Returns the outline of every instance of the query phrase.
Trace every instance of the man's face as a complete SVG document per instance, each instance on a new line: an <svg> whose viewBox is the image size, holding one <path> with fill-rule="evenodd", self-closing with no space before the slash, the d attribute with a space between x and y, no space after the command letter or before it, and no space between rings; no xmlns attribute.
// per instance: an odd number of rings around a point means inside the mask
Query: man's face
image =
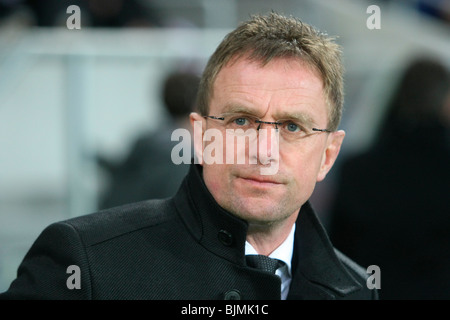
<svg viewBox="0 0 450 320"><path fill-rule="evenodd" d="M251 223L264 225L284 221L289 218L295 220L300 207L309 199L317 181L324 179L334 162L345 134L342 130L334 133L316 133L293 142L288 142L279 137L279 156L272 159L277 162L278 171L272 175L261 175L262 163L250 164L248 146L245 164L209 164L203 163L203 176L205 184L219 205L233 214ZM258 63L241 58L223 67L215 80L209 115L218 116L225 114L237 108L257 117L264 121L273 122L281 119L296 118L309 119L309 125L316 128L326 128L328 123L328 114L322 81L319 75L306 65L294 59L274 59L263 67ZM216 120L206 120L197 114L192 114L190 122L203 121L203 131L212 128L218 128ZM223 145L223 155L234 140L228 139ZM262 125L267 129L271 129L274 125ZM230 147L239 149L244 147L234 145ZM204 142L203 149L210 142ZM259 143L257 139L254 143Z"/></svg>

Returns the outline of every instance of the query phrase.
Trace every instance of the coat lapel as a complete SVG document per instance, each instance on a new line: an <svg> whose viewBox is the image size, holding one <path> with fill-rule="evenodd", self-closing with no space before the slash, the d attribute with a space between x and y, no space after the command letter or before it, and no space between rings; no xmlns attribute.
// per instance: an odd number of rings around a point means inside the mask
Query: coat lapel
<svg viewBox="0 0 450 320"><path fill-rule="evenodd" d="M362 289L361 285L352 277L342 264L337 256L331 243L323 227L314 212L309 202L302 206L297 222L294 244L294 252L292 268L293 272L293 277L290 288L288 299L335 299L339 297L344 297L349 294Z"/></svg>

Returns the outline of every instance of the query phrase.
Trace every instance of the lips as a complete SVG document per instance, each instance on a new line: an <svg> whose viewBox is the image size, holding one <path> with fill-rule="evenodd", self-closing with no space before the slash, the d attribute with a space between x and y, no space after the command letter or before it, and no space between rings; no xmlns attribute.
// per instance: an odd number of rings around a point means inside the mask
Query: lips
<svg viewBox="0 0 450 320"><path fill-rule="evenodd" d="M249 177L240 177L240 178L249 182L254 182L252 183L260 184L265 185L263 184L270 185L270 184L275 185L281 184L283 183L275 179L269 177L257 176L251 176Z"/></svg>

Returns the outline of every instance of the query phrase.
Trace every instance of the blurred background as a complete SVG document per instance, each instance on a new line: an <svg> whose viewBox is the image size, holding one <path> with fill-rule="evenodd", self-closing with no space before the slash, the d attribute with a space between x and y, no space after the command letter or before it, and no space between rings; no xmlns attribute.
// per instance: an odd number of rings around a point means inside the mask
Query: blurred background
<svg viewBox="0 0 450 320"><path fill-rule="evenodd" d="M191 92L207 60L226 33L253 14L273 11L298 17L332 36L343 46L345 69L345 109L341 126L347 133L339 160L326 180L318 184L312 200L326 228L331 228L337 191L340 187L340 165L353 156L371 149L381 129L386 112L405 69L417 57L430 57L448 68L450 64L450 0L386 0L382 1L346 0L94 0L80 1L48 0L0 0L0 292L5 291L15 277L18 265L40 232L50 223L93 212L114 204L104 199L123 194L120 190L112 191L111 183L115 182L126 185L145 175L150 176L165 169L152 170L141 168L135 152L137 147L153 144L156 133L182 125L168 108L171 103L188 105L192 95L185 94L180 103L166 100L169 75L189 75L188 85L171 82L179 92ZM372 14L365 12L370 5L378 5L381 10L381 29L369 30L366 22ZM65 22L73 14L65 12L70 5L80 6L81 29L68 29ZM450 238L450 228L444 224L450 220L449 205L439 210L444 242ZM159 156L163 146L171 146L170 133L159 140L159 147L147 152L148 156ZM450 123L450 98L446 101L439 118ZM125 167L134 171L135 179L123 173ZM170 148L162 153L165 160L170 161ZM147 180L146 186L160 186L159 182ZM447 180L442 193L447 197L449 188ZM174 170L172 175L172 182L178 181ZM167 186L167 195L175 192ZM180 176L186 168L180 165Z"/></svg>

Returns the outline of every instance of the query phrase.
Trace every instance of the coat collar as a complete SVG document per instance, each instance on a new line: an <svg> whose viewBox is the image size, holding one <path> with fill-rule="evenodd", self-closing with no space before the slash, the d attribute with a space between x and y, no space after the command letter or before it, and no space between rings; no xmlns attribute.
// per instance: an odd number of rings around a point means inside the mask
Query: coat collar
<svg viewBox="0 0 450 320"><path fill-rule="evenodd" d="M288 299L335 299L337 295L342 297L362 289L361 285L355 280L345 268L337 256L325 230L315 213L311 205L308 200L302 207L296 222L296 231L294 243L293 270L293 278Z"/></svg>
<svg viewBox="0 0 450 320"><path fill-rule="evenodd" d="M175 195L174 199L180 215L186 226L197 241L209 251L231 262L244 266L245 264L245 244L248 225L246 221L240 219L228 212L218 205L204 183L202 176L202 166L191 164L188 174L183 182L179 192Z"/></svg>
<svg viewBox="0 0 450 320"><path fill-rule="evenodd" d="M335 295L344 296L361 289L361 285L347 272L337 257L325 231L308 201L302 207L296 222L296 229L294 243L294 252L292 264L293 274L290 291L288 299L333 299ZM202 176L202 166L191 164L189 172L174 199L175 204L182 220L187 228L198 242L209 251L231 262L245 267L245 243L248 226L247 222L231 214L218 205L204 183Z"/></svg>

